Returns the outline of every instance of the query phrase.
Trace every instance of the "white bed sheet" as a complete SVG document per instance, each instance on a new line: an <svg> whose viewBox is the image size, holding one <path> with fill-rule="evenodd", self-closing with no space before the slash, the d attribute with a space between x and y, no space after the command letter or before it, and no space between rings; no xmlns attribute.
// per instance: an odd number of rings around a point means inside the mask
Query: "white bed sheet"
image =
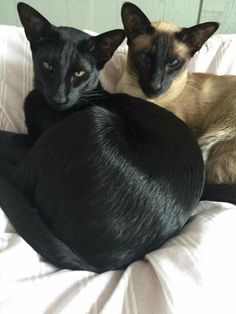
<svg viewBox="0 0 236 314"><path fill-rule="evenodd" d="M201 202L198 208L198 213L179 235L169 240L159 249L147 255L144 261L134 262L126 271L111 271L99 275L83 271L59 270L45 262L22 238L17 235L0 208L0 313L13 314L19 313L32 314L72 313L82 314L87 313L118 314L165 314L169 313L180 314L236 314L236 290L235 286L236 278L236 252L235 248L236 230L236 206L225 203ZM25 132L22 108L23 99L32 86L32 66L29 47L21 28L6 26L0 26L0 128L20 132ZM190 64L191 71L205 71L221 74L236 74L235 53L236 49L236 35L219 35L212 38L195 57ZM124 68L125 48L122 48L105 68L102 75L103 84L109 91L114 91L114 87Z"/></svg>

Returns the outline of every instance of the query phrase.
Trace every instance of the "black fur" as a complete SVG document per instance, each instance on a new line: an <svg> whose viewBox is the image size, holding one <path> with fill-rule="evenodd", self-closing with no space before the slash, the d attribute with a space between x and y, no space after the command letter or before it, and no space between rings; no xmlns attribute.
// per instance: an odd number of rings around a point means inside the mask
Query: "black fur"
<svg viewBox="0 0 236 314"><path fill-rule="evenodd" d="M29 150L31 148L32 144L27 134L19 134L2 130L0 130L0 146L1 158L6 159L9 163L13 164L17 164L20 160L21 161L25 155Z"/></svg>
<svg viewBox="0 0 236 314"><path fill-rule="evenodd" d="M43 223L35 209L33 209L27 199L18 191L13 187L5 177L0 174L0 195L1 205L4 209L6 214L18 232L30 245L50 262L59 268L64 268L74 270L82 267L86 268L87 264L75 254L73 252L65 243L56 238L46 225ZM96 271L92 267L87 270Z"/></svg>
<svg viewBox="0 0 236 314"><path fill-rule="evenodd" d="M85 100L95 96L99 90L99 72L110 58L114 52L124 39L125 35L123 30L115 30L107 32L97 36L92 36L79 30L68 27L57 27L53 25L37 11L28 5L23 3L18 3L18 10L20 18L25 30L26 35L30 43L32 54L34 70L34 89L25 100L25 113L26 123L30 137L35 141L46 129L78 108L81 101L84 105Z"/></svg>
<svg viewBox="0 0 236 314"><path fill-rule="evenodd" d="M202 200L212 201L225 202L231 203L235 205L236 205L236 185L220 184L205 184L203 193L201 199Z"/></svg>
<svg viewBox="0 0 236 314"><path fill-rule="evenodd" d="M0 131L0 142L1 154L0 158L10 161L9 156L13 159L11 162L20 161L24 155L45 130L77 110L93 98L99 96L101 89L99 78L99 72L110 58L114 52L124 39L125 35L124 30L115 30L104 33L97 36L92 36L79 30L68 27L57 27L53 25L44 17L38 12L30 6L24 3L18 3L17 7L21 21L24 27L26 35L30 43L32 54L34 70L34 88L26 98L24 106L25 120L29 136ZM45 62L53 67L52 71L47 70L44 66ZM81 77L76 77L74 74L83 71L86 73ZM8 150L4 149L5 143L8 138Z"/></svg>
<svg viewBox="0 0 236 314"><path fill-rule="evenodd" d="M23 162L14 173L10 180L31 200L31 208L22 196L4 181L0 181L1 186L0 195L1 205L18 232L48 261L60 268L83 269L98 272L125 267L148 252L158 247L167 239L178 232L191 215L200 197L203 183L203 167L200 151L187 127L173 115L163 109L139 99L124 95L107 95L103 98L60 122L43 135ZM211 186L207 185L207 193L211 193ZM231 195L235 195L235 188L231 187ZM224 198L228 197L227 186L225 192ZM219 189L219 198L223 190ZM230 200L235 203L235 197ZM32 208L38 208L38 213Z"/></svg>
<svg viewBox="0 0 236 314"><path fill-rule="evenodd" d="M94 269L98 272L126 267L133 261L143 257L146 253L159 247L163 242L181 229L191 215L201 196L203 184L203 163L200 150L191 132L185 124L171 113L148 102L125 95L114 95L104 94L104 97L59 122L42 135L22 163L18 166L10 180L29 199L43 221L49 228L54 236L65 243L86 264L78 263L78 268ZM47 241L31 241L38 234L28 234L29 242L47 259L54 263L50 251L40 249L46 245ZM22 223L15 220L16 225Z"/></svg>

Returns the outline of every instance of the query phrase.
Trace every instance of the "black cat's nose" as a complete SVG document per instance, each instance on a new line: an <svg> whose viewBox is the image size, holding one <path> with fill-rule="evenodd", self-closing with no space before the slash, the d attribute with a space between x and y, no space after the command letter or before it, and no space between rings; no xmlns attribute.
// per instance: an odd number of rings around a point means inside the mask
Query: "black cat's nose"
<svg viewBox="0 0 236 314"><path fill-rule="evenodd" d="M68 100L66 96L56 95L52 98L55 103L61 105L66 104Z"/></svg>
<svg viewBox="0 0 236 314"><path fill-rule="evenodd" d="M68 102L67 91L65 83L63 83L59 85L56 89L52 98L53 102L57 105L63 105L67 103Z"/></svg>

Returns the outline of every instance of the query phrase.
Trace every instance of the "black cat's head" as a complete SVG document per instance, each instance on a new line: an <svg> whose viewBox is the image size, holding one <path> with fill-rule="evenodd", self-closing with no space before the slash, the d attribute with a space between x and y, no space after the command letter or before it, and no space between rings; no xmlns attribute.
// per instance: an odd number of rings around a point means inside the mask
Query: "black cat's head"
<svg viewBox="0 0 236 314"><path fill-rule="evenodd" d="M68 27L57 27L53 25L38 12L27 4L23 3L18 3L18 13L31 47L34 67L34 80L35 88L40 90L43 94L50 106L58 110L65 110L71 107L80 100L84 98L98 86L99 78L99 72L125 38L125 34L123 30L113 30L96 36L92 36L79 30Z"/></svg>
<svg viewBox="0 0 236 314"><path fill-rule="evenodd" d="M122 7L121 15L128 41L129 50L128 57L128 66L133 75L137 80L144 94L149 98L157 97L167 91L170 87L172 83L186 67L186 64L197 51L201 48L204 43L218 28L219 24L215 22L209 22L201 24L188 28L180 28L170 23L164 22L159 22L151 23L141 10L134 4L126 2Z"/></svg>

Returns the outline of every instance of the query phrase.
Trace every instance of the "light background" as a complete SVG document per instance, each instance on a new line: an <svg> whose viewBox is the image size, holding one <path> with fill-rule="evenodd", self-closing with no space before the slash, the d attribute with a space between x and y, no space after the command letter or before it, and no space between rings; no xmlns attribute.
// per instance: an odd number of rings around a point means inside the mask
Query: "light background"
<svg viewBox="0 0 236 314"><path fill-rule="evenodd" d="M132 2L136 4L143 10L150 20L154 21L159 19L171 21L181 26L191 26L200 22L211 21L217 21L221 23L218 33L236 33L236 0L133 0ZM41 13L51 22L58 26L72 26L81 29L87 29L99 32L122 27L120 15L120 10L124 0L27 0L26 2L37 9ZM17 14L16 5L18 1L14 0L0 0L0 24L15 25L21 25Z"/></svg>

